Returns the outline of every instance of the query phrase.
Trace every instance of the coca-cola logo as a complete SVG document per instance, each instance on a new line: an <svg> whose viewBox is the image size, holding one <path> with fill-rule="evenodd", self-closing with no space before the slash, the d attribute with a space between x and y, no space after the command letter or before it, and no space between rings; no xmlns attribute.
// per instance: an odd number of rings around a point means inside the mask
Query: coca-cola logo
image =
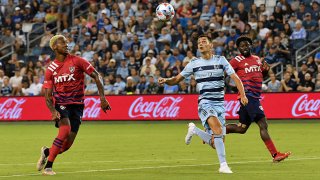
<svg viewBox="0 0 320 180"><path fill-rule="evenodd" d="M240 106L240 104L238 100L233 101L235 100L231 100L229 101L225 100L224 103L225 108L226 112L225 110L225 115L226 117L230 116L233 117L237 117L238 115L237 111L238 113Z"/></svg>
<svg viewBox="0 0 320 180"><path fill-rule="evenodd" d="M149 118L151 117L156 118L177 118L180 110L180 106L178 104L184 99L181 97L164 97L158 101L144 101L144 97L139 97L132 103L129 109L128 115L132 118L142 117Z"/></svg>
<svg viewBox="0 0 320 180"><path fill-rule="evenodd" d="M84 108L83 118L98 118L100 114L100 100L101 99L92 97L91 98L87 98L84 100L85 110Z"/></svg>
<svg viewBox="0 0 320 180"><path fill-rule="evenodd" d="M5 120L10 120L21 119L22 117L22 110L23 110L20 106L26 102L27 101L23 98L11 98L6 100L1 104L0 105L0 119Z"/></svg>
<svg viewBox="0 0 320 180"><path fill-rule="evenodd" d="M292 115L296 117L302 116L306 115L312 117L310 116L315 116L320 115L320 99L308 99L308 94L303 94L305 95L300 96L295 102L292 108Z"/></svg>

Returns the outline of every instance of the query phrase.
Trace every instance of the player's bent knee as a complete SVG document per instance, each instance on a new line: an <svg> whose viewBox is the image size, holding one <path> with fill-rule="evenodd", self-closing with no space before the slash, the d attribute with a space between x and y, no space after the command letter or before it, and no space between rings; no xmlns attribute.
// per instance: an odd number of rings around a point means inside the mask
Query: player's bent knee
<svg viewBox="0 0 320 180"><path fill-rule="evenodd" d="M213 133L216 135L222 135L223 134L222 127L218 127L220 128L216 128L212 129Z"/></svg>
<svg viewBox="0 0 320 180"><path fill-rule="evenodd" d="M239 133L241 134L245 134L248 128L249 127L245 124L239 123L238 125Z"/></svg>
<svg viewBox="0 0 320 180"><path fill-rule="evenodd" d="M248 128L241 128L240 130L240 134L245 134L246 133Z"/></svg>

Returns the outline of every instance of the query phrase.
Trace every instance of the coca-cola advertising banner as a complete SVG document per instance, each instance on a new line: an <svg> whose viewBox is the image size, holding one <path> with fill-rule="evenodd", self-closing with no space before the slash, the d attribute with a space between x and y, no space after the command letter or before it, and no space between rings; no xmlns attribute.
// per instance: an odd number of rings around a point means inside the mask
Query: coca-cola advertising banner
<svg viewBox="0 0 320 180"><path fill-rule="evenodd" d="M197 95L145 95L141 96L133 95L125 96L108 96L107 98L111 105L112 110L105 113L100 109L100 101L99 97L93 96L86 97L85 102L85 108L83 116L83 120L193 120L198 119L197 106ZM266 115L270 119L320 119L320 93L267 93L262 95L261 102ZM36 120L51 120L51 114L46 106L44 97L0 97L0 121ZM236 94L229 94L225 95L226 119L238 119L239 101L238 103Z"/></svg>

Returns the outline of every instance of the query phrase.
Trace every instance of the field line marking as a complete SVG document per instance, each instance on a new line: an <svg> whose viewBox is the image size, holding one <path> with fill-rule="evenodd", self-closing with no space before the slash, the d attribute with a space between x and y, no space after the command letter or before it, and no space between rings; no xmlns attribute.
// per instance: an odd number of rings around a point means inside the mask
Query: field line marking
<svg viewBox="0 0 320 180"><path fill-rule="evenodd" d="M198 159L171 159L173 160L167 159L168 160L160 159L155 159L153 160L126 160L126 162L145 162L160 161L158 162L165 161L194 161ZM125 161L86 161L84 162L57 162L53 164L70 164L74 163L79 164L96 163L120 163ZM36 162L32 163L23 163L13 164L9 164L3 163L5 164L0 164L0 166L15 166L32 165L36 165Z"/></svg>
<svg viewBox="0 0 320 180"><path fill-rule="evenodd" d="M75 164L73 163L80 164L99 163L120 163L125 161L115 160L110 161L106 160L107 161L93 161L75 162L55 162L55 164ZM156 159L154 160L126 160L126 162L146 162L159 161L157 162L166 161L195 161L199 159L196 159L160 159ZM4 163L0 164L0 166L17 166L32 165L36 165L36 162L31 162L33 163L18 163L14 164ZM244 160L253 159L257 159L261 157L261 156L257 157L250 157L242 158L244 157L239 158L233 157L233 159ZM308 156L310 157L305 157L308 158L318 158L314 156Z"/></svg>
<svg viewBox="0 0 320 180"><path fill-rule="evenodd" d="M212 163L208 164L196 164L176 165L156 166L147 166L143 167L127 168L116 168L110 169L90 170L75 171L63 172L57 172L60 174L74 174L83 173L100 172L119 171L133 170L152 169L172 168L187 167L209 166L214 165L219 165L219 163ZM261 160L259 161L247 161L231 162L229 163L230 165L235 164L241 164L260 163L264 163L268 162L271 163L271 161L269 160ZM34 176L41 175L41 173L32 173L28 174L22 174L10 175L0 176L0 178L20 177L30 176ZM311 157L307 158L303 158L289 159L285 161L294 161L313 160L319 160L320 158L320 157Z"/></svg>

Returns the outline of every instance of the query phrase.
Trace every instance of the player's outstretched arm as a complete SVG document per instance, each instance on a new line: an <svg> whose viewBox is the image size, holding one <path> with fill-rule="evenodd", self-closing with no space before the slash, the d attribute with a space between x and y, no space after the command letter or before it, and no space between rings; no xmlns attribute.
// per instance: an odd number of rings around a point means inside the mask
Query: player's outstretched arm
<svg viewBox="0 0 320 180"><path fill-rule="evenodd" d="M52 88L45 88L44 90L46 102L46 104L52 115L52 120L57 121L60 119L60 114L54 107L52 93Z"/></svg>
<svg viewBox="0 0 320 180"><path fill-rule="evenodd" d="M171 85L175 85L182 81L184 78L181 74L178 74L178 75L171 78L161 78L161 76L158 80L158 83L161 85L165 84L173 86Z"/></svg>
<svg viewBox="0 0 320 180"><path fill-rule="evenodd" d="M234 73L230 75L230 76L235 83L238 90L240 94L241 103L244 105L247 105L248 104L248 100L245 94L244 88L242 83L239 77Z"/></svg>
<svg viewBox="0 0 320 180"><path fill-rule="evenodd" d="M104 94L103 81L103 80L99 73L95 70L89 75L95 80L99 92L101 104L101 108L105 113L107 110L111 110L111 107L109 103L106 99Z"/></svg>

